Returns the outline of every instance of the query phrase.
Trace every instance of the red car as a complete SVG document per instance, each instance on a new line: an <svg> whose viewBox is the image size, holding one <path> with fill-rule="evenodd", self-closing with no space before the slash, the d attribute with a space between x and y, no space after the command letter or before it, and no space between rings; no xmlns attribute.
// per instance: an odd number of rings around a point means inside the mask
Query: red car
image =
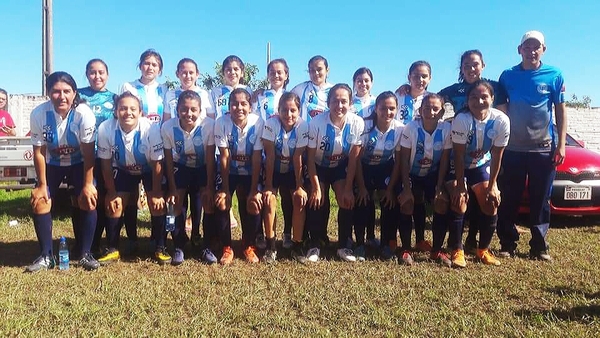
<svg viewBox="0 0 600 338"><path fill-rule="evenodd" d="M566 157L564 163L558 166L555 179L553 184L551 196L551 213L559 215L600 215L600 153L595 152L585 148L583 142L578 141L567 133L566 144ZM524 194L520 209L520 213L529 213L527 189Z"/></svg>

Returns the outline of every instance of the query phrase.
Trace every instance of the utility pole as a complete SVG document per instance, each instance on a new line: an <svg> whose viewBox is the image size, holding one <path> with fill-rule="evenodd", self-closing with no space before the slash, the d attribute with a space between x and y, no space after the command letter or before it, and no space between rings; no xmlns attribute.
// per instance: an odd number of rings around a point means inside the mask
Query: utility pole
<svg viewBox="0 0 600 338"><path fill-rule="evenodd" d="M46 90L46 83L47 77L53 72L53 37L52 14L52 0L42 0L42 95L47 96L48 94Z"/></svg>
<svg viewBox="0 0 600 338"><path fill-rule="evenodd" d="M270 61L271 53L271 49L270 42L267 42L267 49L266 54L267 68Z"/></svg>

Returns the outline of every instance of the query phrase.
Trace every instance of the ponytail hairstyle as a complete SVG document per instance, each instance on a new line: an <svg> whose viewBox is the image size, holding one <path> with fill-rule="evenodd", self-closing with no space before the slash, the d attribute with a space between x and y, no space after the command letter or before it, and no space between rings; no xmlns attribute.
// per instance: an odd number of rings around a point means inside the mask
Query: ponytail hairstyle
<svg viewBox="0 0 600 338"><path fill-rule="evenodd" d="M71 109L77 108L80 103L85 102L81 98L78 91L77 85L74 79L71 75L66 72L62 71L58 71L49 75L46 81L46 92L50 93L54 85L59 82L63 82L70 86L75 93L75 95Z"/></svg>

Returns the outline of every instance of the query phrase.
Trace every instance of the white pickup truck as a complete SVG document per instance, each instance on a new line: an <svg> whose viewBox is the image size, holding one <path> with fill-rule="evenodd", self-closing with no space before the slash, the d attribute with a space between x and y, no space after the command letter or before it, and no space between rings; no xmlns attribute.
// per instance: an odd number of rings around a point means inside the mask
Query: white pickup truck
<svg viewBox="0 0 600 338"><path fill-rule="evenodd" d="M36 180L36 174L33 162L33 149L30 137L0 137L0 189L24 189L33 187Z"/></svg>

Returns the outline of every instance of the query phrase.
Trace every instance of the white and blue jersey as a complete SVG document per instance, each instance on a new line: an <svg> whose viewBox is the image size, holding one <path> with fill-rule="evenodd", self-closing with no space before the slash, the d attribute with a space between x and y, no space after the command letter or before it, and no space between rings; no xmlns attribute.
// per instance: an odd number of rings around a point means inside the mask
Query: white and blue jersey
<svg viewBox="0 0 600 338"><path fill-rule="evenodd" d="M491 160L491 155L490 150L492 146L499 147L504 147L508 144L510 133L510 122L508 116L501 111L490 107L488 115L484 120L477 120L469 113L459 114L452 120L452 142L458 144L466 144L465 159L464 158L465 169L471 169L480 167Z"/></svg>
<svg viewBox="0 0 600 338"><path fill-rule="evenodd" d="M386 163L393 159L394 153L399 143L404 126L400 121L392 120L389 128L385 131L380 131L377 126L373 126L373 119L365 120L364 131L362 135L362 140L363 150L361 158L362 163L366 165L377 165Z"/></svg>
<svg viewBox="0 0 600 338"><path fill-rule="evenodd" d="M209 111L207 116L214 118L215 120L228 113L229 109L229 96L233 90L239 88L243 88L247 90L250 95L252 95L252 90L248 87L244 85L238 84L235 88L225 85L220 86L212 88L210 92L212 107L215 111Z"/></svg>
<svg viewBox="0 0 600 338"><path fill-rule="evenodd" d="M421 106L423 98L430 93L426 92L414 98L410 94L406 95L398 95L396 92L395 94L398 101L398 111L396 115L396 119L400 121L405 125L414 120L419 118L419 109Z"/></svg>
<svg viewBox="0 0 600 338"><path fill-rule="evenodd" d="M444 100L446 102L451 104L455 113L463 112L468 110L468 102L467 93L470 89L472 85L465 81L462 81L454 84L443 89L438 93ZM497 81L486 79L482 79L491 84L494 90L494 99L493 106L496 107L501 104L505 104L507 100L505 91L504 90Z"/></svg>
<svg viewBox="0 0 600 338"><path fill-rule="evenodd" d="M263 149L262 139L261 139L264 128L264 122L257 114L248 114L246 126L242 129L235 125L232 120L230 113L217 119L215 123L214 133L216 146L220 148L228 148L230 156L230 174L239 175L251 175L252 167L252 157L253 151Z"/></svg>
<svg viewBox="0 0 600 338"><path fill-rule="evenodd" d="M285 91L282 87L281 89L277 91L272 89L266 90L262 94L257 97L257 102L252 104L252 112L260 116L265 122L272 116L278 113L279 102L282 95Z"/></svg>
<svg viewBox="0 0 600 338"><path fill-rule="evenodd" d="M274 172L281 173L287 173L293 170L293 163L292 158L297 148L307 147L308 143L308 123L300 119L299 119L294 127L288 132L286 132L282 125L278 116L274 116L266 121L262 137L263 139L274 143L275 153L275 168Z"/></svg>
<svg viewBox="0 0 600 338"><path fill-rule="evenodd" d="M173 162L191 168L198 168L206 165L206 155L208 146L215 145L214 138L214 125L215 121L206 117L196 119L196 125L189 133L181 128L179 119L174 118L165 122L161 128L161 133L164 144L165 151L172 151L173 157Z"/></svg>
<svg viewBox="0 0 600 338"><path fill-rule="evenodd" d="M353 145L361 146L362 142L361 136L364 129L364 122L362 118L355 114L349 113L345 114L344 126L340 129L331 122L329 110L327 112L318 115L309 122L309 138L308 147L316 150L315 160L316 164L322 167L333 168L338 166L344 160L347 158Z"/></svg>
<svg viewBox="0 0 600 338"><path fill-rule="evenodd" d="M87 105L83 104L78 105L75 109L71 109L64 120L61 117L54 109L50 100L36 107L32 112L30 118L31 139L34 146L46 146L46 163L55 166L69 166L83 162L83 156L80 148L80 144L94 143L96 137L95 116L91 110Z"/></svg>
<svg viewBox="0 0 600 338"><path fill-rule="evenodd" d="M553 104L557 105L565 102L564 96L565 88L564 79L561 71L557 68L543 64L537 70L524 70L520 64L504 71L501 75L499 82L506 92L509 100L507 114L511 121L511 135L507 150L522 152L549 152L555 148L558 137L553 127Z"/></svg>
<svg viewBox="0 0 600 338"><path fill-rule="evenodd" d="M300 110L300 115L302 119L308 122L316 116L328 110L327 98L329 91L333 85L329 83L325 83L320 86L317 86L310 81L306 81L295 86L291 91L295 93L299 96L301 105Z"/></svg>
<svg viewBox="0 0 600 338"><path fill-rule="evenodd" d="M369 95L365 97L360 97L354 94L352 101L352 108L351 112L352 112L363 118L363 119L368 117L374 112L376 99L374 96L369 94Z"/></svg>
<svg viewBox="0 0 600 338"><path fill-rule="evenodd" d="M123 93L127 91L135 95L141 100L143 115L148 118L151 122L156 123L162 122L162 118L164 111L163 97L167 90L165 86L160 84L155 80L145 86L139 79L131 82L124 83L119 93Z"/></svg>
<svg viewBox="0 0 600 338"><path fill-rule="evenodd" d="M439 120L436 129L431 134L425 130L421 118L410 122L404 128L400 144L401 147L411 149L409 164L411 176L424 177L433 172L438 171L443 151L447 149L452 149L451 127L450 123Z"/></svg>
<svg viewBox="0 0 600 338"><path fill-rule="evenodd" d="M168 90L164 97L164 114L168 115L172 118L178 118L177 108L177 104L180 94L184 91L180 86L180 88ZM190 90L194 90L200 96L201 102L201 106L200 117L205 117L210 112L215 112L212 108L212 100L209 93L205 90L197 86Z"/></svg>
<svg viewBox="0 0 600 338"><path fill-rule="evenodd" d="M106 120L114 118L114 96L115 94L107 90L103 91L97 91L89 87L85 87L85 88L77 90L80 95L81 99L85 100L87 105L90 107L96 118L96 128L98 129L101 123Z"/></svg>
<svg viewBox="0 0 600 338"><path fill-rule="evenodd" d="M98 133L98 157L102 159L108 160L112 159L112 166L133 175L139 175L151 172L150 161L160 161L164 158L163 146L163 142L160 136L160 126L143 117L140 118L136 127L128 133L122 130L118 120L116 119L107 120L101 124Z"/></svg>

